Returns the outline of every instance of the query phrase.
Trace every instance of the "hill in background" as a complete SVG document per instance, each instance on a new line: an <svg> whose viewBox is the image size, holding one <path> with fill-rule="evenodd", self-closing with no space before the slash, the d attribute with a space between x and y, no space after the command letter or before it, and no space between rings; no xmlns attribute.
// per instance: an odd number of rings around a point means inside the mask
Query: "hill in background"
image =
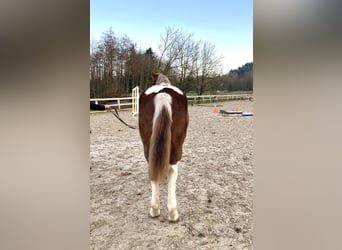
<svg viewBox="0 0 342 250"><path fill-rule="evenodd" d="M224 90L229 91L252 91L253 89L253 62L249 62L238 68L230 70L230 72L222 77L222 86Z"/></svg>
<svg viewBox="0 0 342 250"><path fill-rule="evenodd" d="M220 76L214 80L213 81L209 88L210 93L211 92L218 91L228 92L237 91L253 91L253 62L248 62L242 66L235 69L230 70L229 73Z"/></svg>

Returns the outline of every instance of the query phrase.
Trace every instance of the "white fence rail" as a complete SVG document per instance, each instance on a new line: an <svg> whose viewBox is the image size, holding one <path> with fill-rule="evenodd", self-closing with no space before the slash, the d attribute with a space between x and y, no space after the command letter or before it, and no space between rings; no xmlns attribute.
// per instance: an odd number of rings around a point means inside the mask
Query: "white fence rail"
<svg viewBox="0 0 342 250"><path fill-rule="evenodd" d="M94 101L97 105L99 101L105 101L106 103L106 105L108 105L112 107L118 107L119 109L123 106L128 106L132 107L132 97L124 97L120 98L96 98L90 99L90 101Z"/></svg>
<svg viewBox="0 0 342 250"><path fill-rule="evenodd" d="M188 101L192 101L194 103L216 102L220 101L239 100L244 100L249 99L250 101L253 97L253 95L251 94L236 94L234 95L210 95L192 96L187 96Z"/></svg>
<svg viewBox="0 0 342 250"><path fill-rule="evenodd" d="M253 94L236 94L234 95L211 95L191 96L187 96L188 101L192 103L198 103L215 102L221 101L238 100L250 100L253 98ZM113 98L94 98L89 100L92 101L98 104L99 101L106 102L106 105L108 105L112 107L117 107L120 109L123 107L132 109L133 105L135 105L136 101L132 95L131 97Z"/></svg>

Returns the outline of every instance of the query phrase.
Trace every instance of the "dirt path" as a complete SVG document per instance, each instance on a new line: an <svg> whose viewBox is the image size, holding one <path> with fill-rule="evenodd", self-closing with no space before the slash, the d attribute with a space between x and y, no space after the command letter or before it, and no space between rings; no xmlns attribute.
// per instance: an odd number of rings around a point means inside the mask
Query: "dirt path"
<svg viewBox="0 0 342 250"><path fill-rule="evenodd" d="M180 218L179 222L174 224L167 221L167 186L165 181L160 188L161 216L154 219L148 218L148 211L150 204L151 188L148 180L147 169L138 130L129 129L122 124L110 113L96 113L90 115L91 140L90 151L90 233L91 249L252 249L252 240L253 146L252 142L253 128L253 117L225 117L220 114L212 112L213 107L189 106L190 122L182 160L180 164L177 185L177 199ZM231 110L238 104L241 110L245 112L253 112L253 102L247 101L232 101L222 103L220 109ZM137 125L137 117L132 117L129 111L120 112L121 117L130 124Z"/></svg>

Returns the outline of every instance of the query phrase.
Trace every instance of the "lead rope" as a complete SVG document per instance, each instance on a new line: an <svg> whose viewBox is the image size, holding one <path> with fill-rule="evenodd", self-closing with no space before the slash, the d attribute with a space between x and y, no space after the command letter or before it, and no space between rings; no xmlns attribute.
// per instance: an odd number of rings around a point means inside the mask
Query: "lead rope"
<svg viewBox="0 0 342 250"><path fill-rule="evenodd" d="M119 114L117 110L118 109L114 109L114 113L112 110L111 112L115 117L125 125L130 128L133 129L138 129L136 128L138 127L134 126L128 124L123 120L122 119Z"/></svg>

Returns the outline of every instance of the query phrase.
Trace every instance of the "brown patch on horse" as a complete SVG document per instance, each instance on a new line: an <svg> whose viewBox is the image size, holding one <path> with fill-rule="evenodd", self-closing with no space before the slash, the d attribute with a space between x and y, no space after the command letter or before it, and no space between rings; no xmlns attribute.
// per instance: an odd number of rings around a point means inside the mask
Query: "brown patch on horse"
<svg viewBox="0 0 342 250"><path fill-rule="evenodd" d="M171 141L171 145L170 164L175 164L181 160L182 156L183 148L183 144L185 140L187 132L187 128L189 123L188 106L188 102L186 96L179 94L171 89L165 88L160 92L169 94L172 98L172 119L171 134L172 136Z"/></svg>

